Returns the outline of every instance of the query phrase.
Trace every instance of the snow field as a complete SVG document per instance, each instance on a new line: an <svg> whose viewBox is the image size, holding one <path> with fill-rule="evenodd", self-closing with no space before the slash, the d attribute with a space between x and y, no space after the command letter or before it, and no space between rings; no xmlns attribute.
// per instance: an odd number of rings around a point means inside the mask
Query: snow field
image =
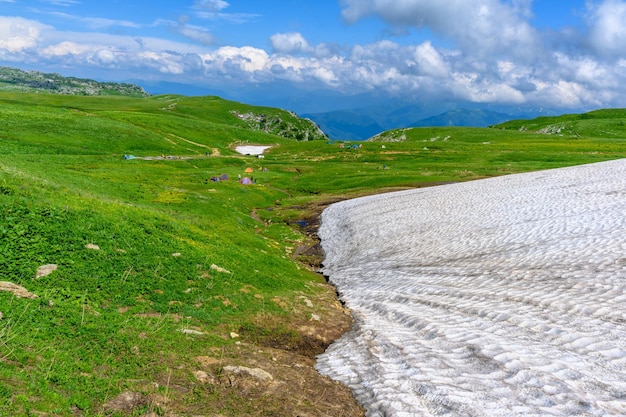
<svg viewBox="0 0 626 417"><path fill-rule="evenodd" d="M324 271L356 318L354 328L318 358L317 370L350 386L370 416L425 416L447 414L457 416L626 416L626 159L608 162L365 197L334 204L324 212L319 232L325 252Z"/></svg>

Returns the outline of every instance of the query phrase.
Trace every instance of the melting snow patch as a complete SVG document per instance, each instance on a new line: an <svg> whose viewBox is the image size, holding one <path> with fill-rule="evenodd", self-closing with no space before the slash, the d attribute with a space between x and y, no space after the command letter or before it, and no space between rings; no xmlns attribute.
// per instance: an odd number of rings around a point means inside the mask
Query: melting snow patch
<svg viewBox="0 0 626 417"><path fill-rule="evenodd" d="M238 146L234 149L239 153L245 155L259 155L263 154L265 150L271 148L271 146L259 146L249 145L247 146Z"/></svg>
<svg viewBox="0 0 626 417"><path fill-rule="evenodd" d="M318 357L317 370L349 386L371 416L439 415L498 416L610 416L626 414L626 297L624 252L626 248L626 159L608 162L365 197L334 204L324 211L319 233L326 256L323 273L333 282L356 320L353 328Z"/></svg>

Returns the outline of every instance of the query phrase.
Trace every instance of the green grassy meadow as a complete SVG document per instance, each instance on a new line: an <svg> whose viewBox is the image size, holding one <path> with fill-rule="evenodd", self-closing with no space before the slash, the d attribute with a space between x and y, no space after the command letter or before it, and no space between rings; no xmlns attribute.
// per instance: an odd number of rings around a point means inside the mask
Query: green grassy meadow
<svg viewBox="0 0 626 417"><path fill-rule="evenodd" d="M529 121L516 121L490 128L425 128L390 131L356 149L324 140L300 141L255 128L232 112L271 115L289 122L294 138L307 126L290 113L207 97L158 96L142 98L69 96L2 92L0 96L0 279L23 286L38 298L19 298L8 292L0 292L0 415L104 415L100 406L124 390L158 381L158 392L167 397L168 381L193 378L182 365L203 354L228 350L236 341L224 335L250 328L260 333L287 331L272 325L275 318L288 321L299 296L314 297L324 279L293 257L295 249L308 238L290 222L309 217L320 202L378 192L622 158L626 153L626 110L610 110ZM271 145L263 160L236 153L234 145ZM189 392L185 400L202 408L217 398L214 391ZM240 409L221 397L213 406L226 415ZM48 264L58 265L50 275L35 278L38 267ZM257 184L245 186L237 182L238 176L251 175ZM213 182L210 178L226 173L229 181ZM124 160L123 155L156 158ZM258 317L266 317L265 328L260 328ZM163 413L147 406L141 412Z"/></svg>

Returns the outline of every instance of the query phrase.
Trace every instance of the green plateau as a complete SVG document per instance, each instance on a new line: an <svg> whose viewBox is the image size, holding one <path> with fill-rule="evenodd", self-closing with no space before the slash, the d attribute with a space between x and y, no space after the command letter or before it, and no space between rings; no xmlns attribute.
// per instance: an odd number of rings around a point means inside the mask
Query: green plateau
<svg viewBox="0 0 626 417"><path fill-rule="evenodd" d="M488 128L452 127L397 129L361 142L330 141L313 123L284 110L246 105L213 97L57 94L15 90L0 92L0 281L8 288L21 287L21 291L0 291L0 416L191 415L294 415L304 409L311 415L334 415L308 397L281 396L281 392L307 391L273 373L275 387L280 381L284 388L271 392L258 387L264 384L226 375L227 364L267 369L260 364L282 361L274 349L288 353L307 351L308 367L326 343L302 329L332 327L337 315L344 315L332 289L317 271L320 255L311 229L321 208L333 201L370 194L611 160L626 156L626 110L612 109L556 117L512 121ZM236 146L268 146L262 158L238 153ZM123 393L134 399L130 406L116 405ZM240 184L239 177L251 177L251 185ZM37 272L45 266L54 265L44 275ZM230 179L216 181L223 173Z"/></svg>

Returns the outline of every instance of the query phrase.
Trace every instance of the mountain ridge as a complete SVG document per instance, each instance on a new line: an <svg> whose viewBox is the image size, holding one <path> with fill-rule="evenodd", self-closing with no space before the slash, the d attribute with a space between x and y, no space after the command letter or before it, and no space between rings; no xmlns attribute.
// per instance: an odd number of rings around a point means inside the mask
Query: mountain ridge
<svg viewBox="0 0 626 417"><path fill-rule="evenodd" d="M520 107L502 106L496 107L483 105L475 103L455 103L451 102L423 103L418 101L413 103L396 103L396 105L377 105L355 109L350 109L318 113L306 113L301 116L311 119L315 123L334 140L365 140L385 131L401 128L436 126L485 127L517 119L530 119L542 116L553 116L563 113L557 109L535 108L531 106Z"/></svg>
<svg viewBox="0 0 626 417"><path fill-rule="evenodd" d="M141 86L128 83L106 82L101 82L93 80L73 77L68 77L55 73L46 73L38 71L28 71L10 67L0 66L0 91L36 92L41 91L56 94L79 95L116 95L136 97L150 96Z"/></svg>

